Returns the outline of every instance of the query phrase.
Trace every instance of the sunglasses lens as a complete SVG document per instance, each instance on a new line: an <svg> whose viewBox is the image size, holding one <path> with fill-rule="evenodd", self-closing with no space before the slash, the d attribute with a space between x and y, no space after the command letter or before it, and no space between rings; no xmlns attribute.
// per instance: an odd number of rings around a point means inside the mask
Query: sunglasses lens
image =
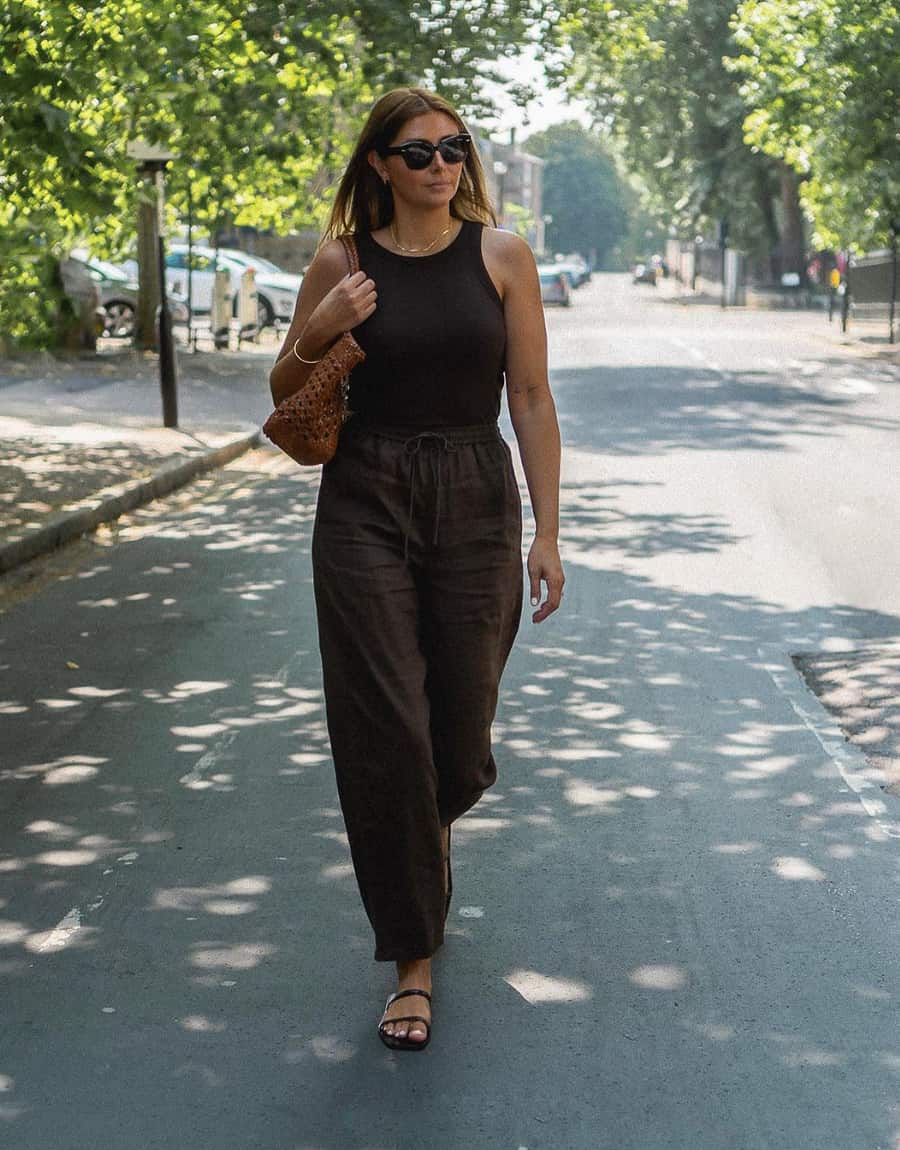
<svg viewBox="0 0 900 1150"><path fill-rule="evenodd" d="M457 137L453 139L442 141L439 145L440 154L447 164L456 164L464 161L468 152L468 143L463 139Z"/></svg>
<svg viewBox="0 0 900 1150"><path fill-rule="evenodd" d="M428 167L431 162L433 154L433 150L420 144L412 144L404 149L402 155L408 167L413 170L420 170Z"/></svg>

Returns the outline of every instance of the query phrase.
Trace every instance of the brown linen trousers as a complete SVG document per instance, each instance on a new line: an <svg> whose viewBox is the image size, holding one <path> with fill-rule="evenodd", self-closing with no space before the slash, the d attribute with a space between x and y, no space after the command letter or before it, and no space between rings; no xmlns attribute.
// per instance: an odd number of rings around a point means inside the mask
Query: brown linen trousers
<svg viewBox="0 0 900 1150"><path fill-rule="evenodd" d="M336 456L323 467L312 544L314 585L328 725L338 791L361 899L375 933L375 961L407 961L431 956L443 942L445 906L441 830L471 808L498 777L490 737L502 673L519 626L523 597L522 506L509 448L496 423L428 431L372 425L354 417L344 426Z"/></svg>

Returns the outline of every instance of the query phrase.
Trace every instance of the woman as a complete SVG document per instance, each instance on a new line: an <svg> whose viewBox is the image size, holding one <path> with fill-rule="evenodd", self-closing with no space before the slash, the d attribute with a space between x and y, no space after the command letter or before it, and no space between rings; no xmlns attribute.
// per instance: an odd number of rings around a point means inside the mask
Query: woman
<svg viewBox="0 0 900 1150"><path fill-rule="evenodd" d="M340 800L361 898L376 936L375 960L397 962L399 990L390 996L377 1032L391 1048L423 1049L430 1037L431 957L442 943L452 884L449 857L450 824L473 806L498 775L489 742L500 677L518 627L522 596L521 504L509 449L496 426L505 371L508 404L535 513L536 533L527 558L531 598L538 624L559 608L564 580L557 544L560 441L555 408L548 384L546 337L536 261L523 239L497 228L478 156L459 115L443 98L424 90L403 88L387 93L373 107L339 187L326 236L303 282L295 314L269 381L275 403L295 392L340 333L350 329L368 357L351 373L350 408L336 455L323 467L312 546L315 595L328 724ZM349 275L340 233L355 235L361 270Z"/></svg>

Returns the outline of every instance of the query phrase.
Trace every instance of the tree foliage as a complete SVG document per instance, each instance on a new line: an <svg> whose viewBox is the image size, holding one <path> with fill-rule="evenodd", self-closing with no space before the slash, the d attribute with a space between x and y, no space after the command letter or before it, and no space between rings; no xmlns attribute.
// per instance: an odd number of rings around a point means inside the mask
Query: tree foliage
<svg viewBox="0 0 900 1150"><path fill-rule="evenodd" d="M879 247L888 243L890 220L900 215L900 6L878 0L746 0L738 6L731 22L739 52L729 66L743 81L739 92L750 110L744 125L747 140L770 155L782 157L803 178L801 196L816 225L815 243L819 246Z"/></svg>
<svg viewBox="0 0 900 1150"><path fill-rule="evenodd" d="M740 80L727 69L723 60L734 52L730 18L738 0L573 0L557 30L556 45L563 53L554 68L565 77L568 87L587 101L598 123L612 133L625 162L646 189L647 205L690 235L728 216L733 240L751 250L768 248L778 239L772 199L778 191L778 174L768 157L746 145L742 126L748 110L739 90Z"/></svg>
<svg viewBox="0 0 900 1150"><path fill-rule="evenodd" d="M196 223L210 231L230 223L287 229L320 224L335 175L341 170L365 108L383 91L398 84L425 83L444 91L467 113L486 108L479 93L478 68L514 51L541 28L544 0L413 0L308 1L300 6L281 0L197 0L191 4L162 0L150 5L128 0L8 0L0 10L0 251L3 260L0 303L4 331L20 342L44 343L52 338L51 263L75 243L87 240L97 254L122 255L133 241L139 185L124 146L132 138L163 145L178 156L167 172L167 204L171 223L185 218L189 191Z"/></svg>
<svg viewBox="0 0 900 1150"><path fill-rule="evenodd" d="M598 120L612 131L628 164L647 189L647 207L668 216L685 233L708 228L719 217L729 217L731 239L751 251L779 250L783 269L802 257L803 203L812 243L863 247L887 242L889 220L900 213L898 5L888 0L565 0L550 68L588 100Z"/></svg>
<svg viewBox="0 0 900 1150"><path fill-rule="evenodd" d="M621 180L602 140L574 120L531 135L524 143L526 150L544 159L543 180L543 210L553 218L546 226L546 245L549 250L564 252L580 251L586 258L593 248L598 266L603 266L613 248L620 244L627 227L627 215Z"/></svg>

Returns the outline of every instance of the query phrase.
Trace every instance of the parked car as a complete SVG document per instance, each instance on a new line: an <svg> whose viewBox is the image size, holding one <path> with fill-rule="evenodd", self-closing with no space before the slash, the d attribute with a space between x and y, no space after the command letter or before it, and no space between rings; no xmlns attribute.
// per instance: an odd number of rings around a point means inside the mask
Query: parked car
<svg viewBox="0 0 900 1150"><path fill-rule="evenodd" d="M537 266L541 290L541 295L543 303L557 303L566 307L571 306L571 286L569 276L555 264Z"/></svg>
<svg viewBox="0 0 900 1150"><path fill-rule="evenodd" d="M77 248L70 253L70 258L83 267L86 273L97 285L100 295L100 302L105 311L103 335L107 337L131 338L134 334L139 288L137 280L124 266L91 256L87 249ZM187 321L186 297L170 291L166 297L174 322L183 323Z"/></svg>
<svg viewBox="0 0 900 1150"><path fill-rule="evenodd" d="M648 262L642 262L634 265L632 272L632 280L633 284L640 284L645 283L656 287L659 268Z"/></svg>
<svg viewBox="0 0 900 1150"><path fill-rule="evenodd" d="M59 261L57 269L58 275L56 286L61 287L66 299L60 302L59 321L59 332L64 345L69 350L89 349L96 350L96 340L103 332L106 313L102 305L99 284L83 262L70 256Z"/></svg>
<svg viewBox="0 0 900 1150"><path fill-rule="evenodd" d="M656 286L660 278L668 276L669 272L668 265L660 253L654 254L635 264L632 270L633 284L646 283Z"/></svg>
<svg viewBox="0 0 900 1150"><path fill-rule="evenodd" d="M276 321L289 322L293 315L303 277L284 272L269 260L235 249L219 248L217 265L230 273L235 315L242 274L249 268L254 268L260 327L272 326ZM191 277L192 306L195 313L205 314L211 312L216 253L213 248L195 244L191 250L193 269ZM171 244L166 252L166 277L169 288L186 294L188 283L188 248L186 244Z"/></svg>
<svg viewBox="0 0 900 1150"><path fill-rule="evenodd" d="M590 279L591 271L587 261L578 253L571 253L564 255L557 255L556 260L556 265L564 270L570 279L573 288L577 288Z"/></svg>

